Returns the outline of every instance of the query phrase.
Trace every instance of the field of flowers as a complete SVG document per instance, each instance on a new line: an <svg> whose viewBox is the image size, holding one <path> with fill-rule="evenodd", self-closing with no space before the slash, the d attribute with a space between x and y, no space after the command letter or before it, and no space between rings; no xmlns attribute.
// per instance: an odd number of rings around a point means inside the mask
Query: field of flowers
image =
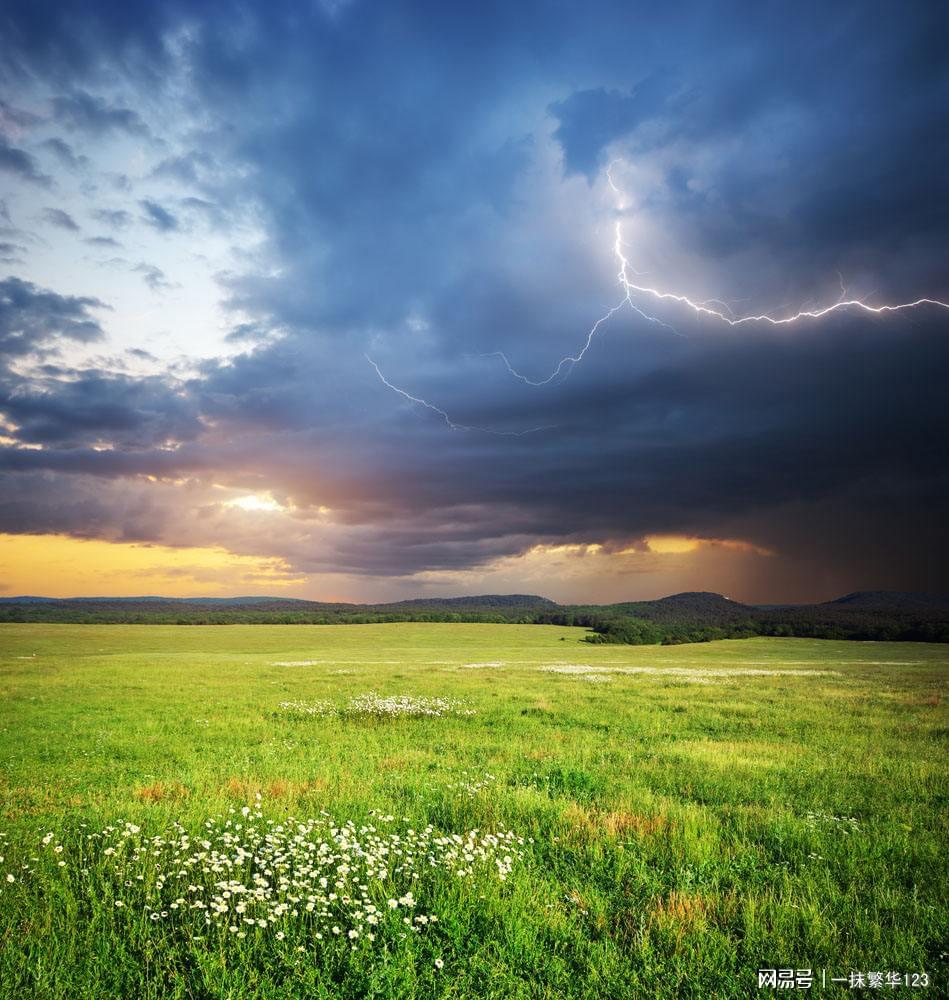
<svg viewBox="0 0 949 1000"><path fill-rule="evenodd" d="M855 973L893 994L946 995L947 924L946 698L949 650L940 646L760 639L675 647L588 646L580 629L533 626L400 624L367 626L1 626L0 634L0 997L79 998L744 998L758 995L758 969L812 970L815 993L846 996ZM930 988L896 985L895 974L929 976Z"/></svg>

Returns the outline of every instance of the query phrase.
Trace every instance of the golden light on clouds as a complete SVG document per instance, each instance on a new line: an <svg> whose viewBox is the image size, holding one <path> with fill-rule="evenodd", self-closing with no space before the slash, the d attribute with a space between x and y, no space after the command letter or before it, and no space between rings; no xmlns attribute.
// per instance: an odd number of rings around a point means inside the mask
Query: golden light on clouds
<svg viewBox="0 0 949 1000"><path fill-rule="evenodd" d="M589 543L535 544L520 554L503 556L475 569L431 571L413 576L421 593L435 587L439 593L494 593L517 592L534 593L567 603L599 603L652 599L689 590L713 590L743 599L742 581L773 552L753 543L738 539L711 539L679 535L658 535L610 544Z"/></svg>
<svg viewBox="0 0 949 1000"><path fill-rule="evenodd" d="M56 597L83 596L123 596L151 594L169 596L198 596L235 595L239 593L263 594L305 584L307 579L296 573L281 559L236 555L218 547L174 547L78 539L64 535L18 535L0 534L0 586L6 596L27 594Z"/></svg>
<svg viewBox="0 0 949 1000"><path fill-rule="evenodd" d="M649 551L659 554L678 554L696 551L702 543L699 539L672 535L656 535L645 538Z"/></svg>
<svg viewBox="0 0 949 1000"><path fill-rule="evenodd" d="M270 496L266 495L250 495L244 496L227 501L223 505L227 507L235 507L247 511L265 511L272 512L286 509Z"/></svg>
<svg viewBox="0 0 949 1000"><path fill-rule="evenodd" d="M649 552L663 555L692 553L704 548L714 547L737 552L743 552L763 556L770 556L775 555L773 551L741 539L716 539L671 535L651 535L644 539Z"/></svg>

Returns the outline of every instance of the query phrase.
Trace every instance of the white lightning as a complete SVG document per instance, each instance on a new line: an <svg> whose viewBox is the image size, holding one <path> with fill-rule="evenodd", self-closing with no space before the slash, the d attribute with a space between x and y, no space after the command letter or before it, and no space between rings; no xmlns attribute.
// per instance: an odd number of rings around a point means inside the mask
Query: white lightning
<svg viewBox="0 0 949 1000"><path fill-rule="evenodd" d="M447 412L423 398L415 396L390 382L384 375L374 360L366 353L365 358L375 371L381 382L390 389L411 402L422 406L438 414L449 428L454 431L472 431L499 436L520 437L544 430L551 429L552 425L539 426L520 431L495 429L463 424L452 420Z"/></svg>
<svg viewBox="0 0 949 1000"><path fill-rule="evenodd" d="M928 306L949 310L949 302L923 296L910 302L873 306L862 299L850 298L842 277L838 272L841 294L834 303L818 308L806 309L784 316L777 316L769 313L737 315L727 303L717 299L695 300L684 294L638 284L630 278L630 273L639 278L648 273L636 271L625 256L621 220L617 220L614 229L613 252L619 266L617 281L624 293L622 299L595 322L588 332L580 352L563 357L551 374L544 379L534 380L517 371L503 352L497 351L483 356L500 358L512 376L531 386L547 385L559 376L565 368L570 369L583 359L599 329L624 307L628 307L644 319L662 326L671 332L678 334L674 327L645 311L633 301L633 296L646 297L663 302L672 302L690 309L698 315L710 317L732 326L751 324L788 325L804 320L817 320L836 312L846 310L859 310L875 316ZM618 160L612 160L606 169L607 183L617 197L617 211L622 212L628 207L627 196L614 180L612 171Z"/></svg>
<svg viewBox="0 0 949 1000"><path fill-rule="evenodd" d="M846 309L858 309L875 315L898 312L923 306L931 306L949 310L949 303L940 300L924 297L904 303L873 306L861 299L841 298L829 305L816 309L805 309L784 317L778 317L768 314L752 314L736 317L711 307L705 302L698 302L683 294L668 292L623 281L630 294L635 292L651 296L659 300L673 301L686 306L697 313L714 317L733 327L751 323L765 323L776 326L788 325L804 319L819 319L832 313ZM621 223L617 223L618 231Z"/></svg>
<svg viewBox="0 0 949 1000"><path fill-rule="evenodd" d="M581 361L589 349L600 327L607 322L618 312L627 306L645 320L659 325L679 336L677 330L669 324L643 310L632 301L632 291L634 287L628 280L629 270L641 277L645 272L639 272L632 268L623 251L621 224L617 221L615 230L614 253L619 263L617 278L625 293L622 299L613 306L592 325L581 349L577 354L564 357L550 375L543 379L533 380L514 369L504 352L497 351L483 356L488 357L499 357L513 376L528 385L541 386L548 384L558 377L567 365L571 367ZM611 170L612 162L607 172L609 182L614 191L620 192L612 180Z"/></svg>

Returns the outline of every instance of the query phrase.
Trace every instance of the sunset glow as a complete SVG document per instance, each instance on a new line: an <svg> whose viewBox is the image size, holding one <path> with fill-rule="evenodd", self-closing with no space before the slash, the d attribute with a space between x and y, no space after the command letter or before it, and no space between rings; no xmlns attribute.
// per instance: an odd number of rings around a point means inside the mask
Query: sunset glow
<svg viewBox="0 0 949 1000"><path fill-rule="evenodd" d="M24 594L56 597L161 595L184 596L277 592L306 582L281 560L239 556L220 548L187 547L183 548L77 539L61 535L16 535L0 534L0 579L4 585L3 595Z"/></svg>

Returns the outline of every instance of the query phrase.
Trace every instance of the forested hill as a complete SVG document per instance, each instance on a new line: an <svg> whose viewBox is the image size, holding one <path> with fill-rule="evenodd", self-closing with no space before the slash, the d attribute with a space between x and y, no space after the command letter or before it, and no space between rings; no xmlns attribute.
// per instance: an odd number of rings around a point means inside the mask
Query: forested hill
<svg viewBox="0 0 949 1000"><path fill-rule="evenodd" d="M949 642L949 598L936 595L877 591L854 593L830 602L808 605L756 606L733 601L718 594L704 592L679 594L653 601L627 603L583 609L599 616L601 621L595 628L602 641L625 642L673 642L763 635L886 641L891 640Z"/></svg>
<svg viewBox="0 0 949 1000"><path fill-rule="evenodd" d="M704 592L683 593L656 600L602 605L561 605L537 595L485 595L450 598L422 598L390 603L365 605L264 597L200 598L129 597L54 599L39 597L19 597L0 600L0 622L223 624L231 623L346 624L409 621L434 622L473 622L576 625L592 629L587 641L614 643L677 643L763 635L866 640L901 640L949 642L949 599L938 595L873 591L853 593L830 602L810 605L756 606L733 601L721 595Z"/></svg>
<svg viewBox="0 0 949 1000"><path fill-rule="evenodd" d="M561 606L546 598L533 595L479 595L453 598L422 598L382 604L360 604L337 602L322 602L272 597L203 598L129 597L86 597L63 599L24 597L0 599L0 621L33 621L196 624L245 623L301 623L324 624L388 621L468 621L532 623L536 614L560 611Z"/></svg>

